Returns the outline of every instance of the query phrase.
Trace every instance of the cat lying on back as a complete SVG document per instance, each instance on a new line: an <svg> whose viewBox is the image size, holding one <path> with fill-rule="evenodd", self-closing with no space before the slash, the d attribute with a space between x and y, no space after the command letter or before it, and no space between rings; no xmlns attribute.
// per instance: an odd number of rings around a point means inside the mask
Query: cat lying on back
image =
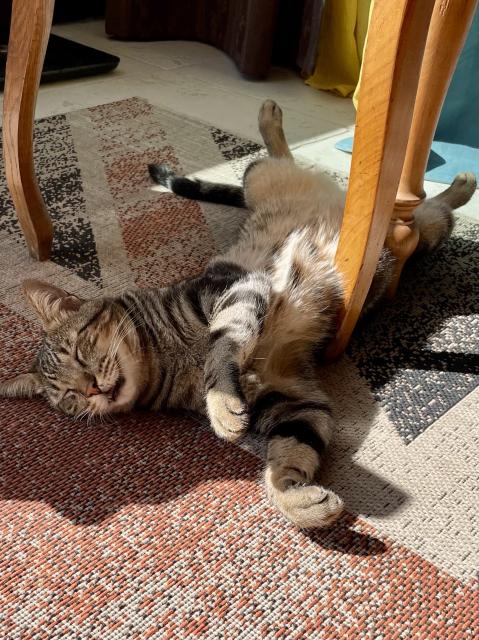
<svg viewBox="0 0 479 640"><path fill-rule="evenodd" d="M300 527L326 527L336 520L344 507L339 496L319 484L316 475L333 430L332 412L318 382L314 355L332 332L342 295L341 278L333 265L345 195L328 177L296 167L284 139L281 110L273 101L266 101L259 112L260 130L271 157L254 162L245 172L243 189L179 178L164 166L149 167L153 178L184 196L247 206L251 212L235 245L223 255L213 258L202 275L169 287L129 291L120 296L83 300L51 285L31 280L24 284L25 295L40 317L45 333L32 371L0 384L0 395L14 397L44 396L54 408L76 417L126 412L138 406L154 409L183 408L207 415L216 434L230 442L239 439L249 427L268 438L265 480L269 497L285 516ZM448 237L453 226L452 209L468 201L477 185L473 176L461 173L447 191L417 207L414 218L420 234L420 248L432 250ZM395 260L385 249L367 303L372 305L384 291Z"/></svg>

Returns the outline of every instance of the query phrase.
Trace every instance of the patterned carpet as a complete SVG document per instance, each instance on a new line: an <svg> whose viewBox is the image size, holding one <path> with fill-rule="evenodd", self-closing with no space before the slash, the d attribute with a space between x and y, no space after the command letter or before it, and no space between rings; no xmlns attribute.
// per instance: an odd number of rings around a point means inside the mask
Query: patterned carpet
<svg viewBox="0 0 479 640"><path fill-rule="evenodd" d="M260 484L261 461L252 441L239 447L222 443L201 423L182 417L139 413L99 425L79 424L53 412L41 401L0 401L0 638L11 640L226 639L462 639L479 636L479 604L475 574L478 566L479 343L478 226L462 218L450 243L438 255L409 266L397 299L362 322L345 358L322 371L323 383L332 397L338 426L323 477L345 500L348 512L332 530L307 534L296 530L269 507ZM134 98L37 122L36 157L40 180L57 231L52 262L37 264L28 258L2 176L0 183L0 377L25 370L37 342L38 328L18 291L23 277L41 277L84 296L118 292L128 286L165 284L198 273L213 252L230 244L244 213L236 209L188 202L150 187L145 163L165 160L182 171L211 179L238 181L245 164L262 149L257 145Z"/></svg>

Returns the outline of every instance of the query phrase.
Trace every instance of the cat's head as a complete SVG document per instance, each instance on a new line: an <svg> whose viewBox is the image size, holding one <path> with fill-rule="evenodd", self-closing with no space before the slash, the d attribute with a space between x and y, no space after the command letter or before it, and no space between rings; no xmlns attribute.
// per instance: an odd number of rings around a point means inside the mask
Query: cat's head
<svg viewBox="0 0 479 640"><path fill-rule="evenodd" d="M138 340L133 321L126 311L111 300L105 298L87 301L51 285L30 279L23 286L27 299L39 317L44 330L44 336L35 363L30 371L5 382L0 382L0 397L32 397L36 395L44 395L53 407L67 414L79 417L130 410L139 395Z"/></svg>

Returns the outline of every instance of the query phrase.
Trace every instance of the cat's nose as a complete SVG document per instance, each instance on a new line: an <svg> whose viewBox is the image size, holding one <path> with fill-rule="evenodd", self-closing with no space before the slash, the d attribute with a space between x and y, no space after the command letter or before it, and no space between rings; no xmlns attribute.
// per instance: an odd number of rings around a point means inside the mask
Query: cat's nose
<svg viewBox="0 0 479 640"><path fill-rule="evenodd" d="M86 396L89 397L95 395L101 394L102 393L101 389L100 389L97 384L95 379L92 382L87 385L86 392Z"/></svg>

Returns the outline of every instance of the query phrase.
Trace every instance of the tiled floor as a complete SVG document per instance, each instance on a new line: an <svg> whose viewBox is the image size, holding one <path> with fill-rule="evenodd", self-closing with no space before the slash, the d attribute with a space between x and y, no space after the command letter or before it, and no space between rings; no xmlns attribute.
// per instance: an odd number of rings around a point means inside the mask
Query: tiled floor
<svg viewBox="0 0 479 640"><path fill-rule="evenodd" d="M250 81L243 78L227 55L209 46L192 42L125 42L112 40L105 37L103 21L87 21L53 27L57 34L118 55L121 59L118 70L106 75L46 85L40 89L36 116L41 117L70 111L133 96L144 97L152 103L207 122L254 140L260 140L256 124L257 109L265 98L270 97L280 102L285 114L285 129L290 145L302 156L328 167L345 171L349 170L350 156L335 149L335 141L350 135L354 125L355 111L351 101L307 87L294 72L283 69L274 69L267 81ZM479 196L477 191L472 201L462 209L462 213L479 218ZM435 194L442 189L441 185L427 183L427 193Z"/></svg>

